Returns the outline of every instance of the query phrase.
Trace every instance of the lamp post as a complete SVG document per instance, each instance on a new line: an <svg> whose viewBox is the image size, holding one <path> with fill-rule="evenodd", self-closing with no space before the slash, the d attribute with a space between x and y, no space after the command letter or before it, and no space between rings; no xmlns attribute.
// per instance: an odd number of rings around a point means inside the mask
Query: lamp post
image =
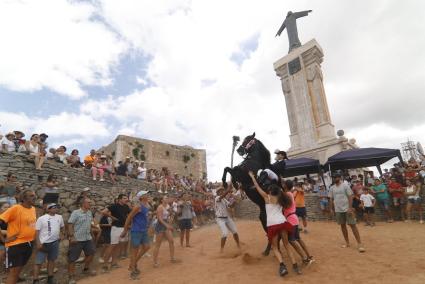
<svg viewBox="0 0 425 284"><path fill-rule="evenodd" d="M234 152L237 145L240 140L239 136L234 136L232 137L233 141L232 149L231 160L231 168L233 168L233 162Z"/></svg>

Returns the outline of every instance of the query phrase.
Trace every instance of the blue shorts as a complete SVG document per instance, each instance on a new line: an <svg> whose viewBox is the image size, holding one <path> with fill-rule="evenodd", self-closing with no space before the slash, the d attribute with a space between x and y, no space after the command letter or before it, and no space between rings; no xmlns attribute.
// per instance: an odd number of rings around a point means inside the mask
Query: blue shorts
<svg viewBox="0 0 425 284"><path fill-rule="evenodd" d="M147 231L142 231L138 232L130 232L130 238L132 247L136 248L140 246L140 245L144 245L146 246L150 244L150 239Z"/></svg>
<svg viewBox="0 0 425 284"><path fill-rule="evenodd" d="M306 208L307 207L296 207L296 215L301 218L306 218L307 213Z"/></svg>
<svg viewBox="0 0 425 284"><path fill-rule="evenodd" d="M154 229L156 234L157 234L161 233L166 232L167 228L162 223L158 221L155 226Z"/></svg>
<svg viewBox="0 0 425 284"><path fill-rule="evenodd" d="M329 201L327 200L329 199L321 199L320 202L320 206L321 210L324 210L328 208Z"/></svg>
<svg viewBox="0 0 425 284"><path fill-rule="evenodd" d="M188 230L192 229L192 220L190 219L183 219L179 220L179 226L180 230Z"/></svg>
<svg viewBox="0 0 425 284"><path fill-rule="evenodd" d="M53 241L55 242L48 243L44 243L42 249L37 251L35 259L35 264L39 265L43 264L46 260L46 257L48 261L54 261L58 258L59 252L59 241Z"/></svg>
<svg viewBox="0 0 425 284"><path fill-rule="evenodd" d="M377 202L381 208L382 206L385 210L389 210L390 201L387 197L386 199L377 199Z"/></svg>

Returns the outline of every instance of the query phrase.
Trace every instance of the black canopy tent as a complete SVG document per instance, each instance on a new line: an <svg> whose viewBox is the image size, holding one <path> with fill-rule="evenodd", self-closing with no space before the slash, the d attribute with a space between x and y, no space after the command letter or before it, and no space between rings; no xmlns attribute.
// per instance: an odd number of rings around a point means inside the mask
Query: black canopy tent
<svg viewBox="0 0 425 284"><path fill-rule="evenodd" d="M328 158L328 160L324 166L326 171L330 170L330 171L346 169L350 169L366 167L376 166L381 176L382 176L381 164L382 164L394 158L398 157L401 163L403 161L401 155L400 150L396 149L376 148L359 148L357 149L352 149L343 151Z"/></svg>
<svg viewBox="0 0 425 284"><path fill-rule="evenodd" d="M321 169L321 166L319 160L312 159L308 158L298 158L294 159L291 159L285 160L285 171L284 169L283 177L289 177L301 175L305 175L315 173L319 173Z"/></svg>

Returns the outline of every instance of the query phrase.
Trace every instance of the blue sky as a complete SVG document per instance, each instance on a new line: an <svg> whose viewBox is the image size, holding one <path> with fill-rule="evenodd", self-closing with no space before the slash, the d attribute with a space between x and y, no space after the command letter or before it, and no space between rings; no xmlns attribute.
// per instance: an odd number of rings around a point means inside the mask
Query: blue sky
<svg viewBox="0 0 425 284"><path fill-rule="evenodd" d="M425 97L420 95L425 88L425 81L423 69L425 41L420 35L425 34L425 23L421 13L425 8L424 1L408 1L401 6L395 1L376 1L360 4L353 1L326 0L318 2L290 0L244 1L164 0L158 1L106 0L84 1L49 0L41 1L0 1L0 33L2 40L0 47L0 133L21 129L29 136L35 132L47 132L52 146L64 144L70 148L78 148L82 154L109 143L120 133L180 145L188 145L206 149L209 178L219 179L224 167L228 165L233 134L243 137L255 131L269 150L289 148L289 132L285 103L280 83L273 69L273 62L286 55L288 48L286 33L276 39L275 35L288 10L296 11L312 9L312 13L298 22L299 36L302 44L315 37L326 53L322 66L327 97L332 119L336 129L344 129L348 138L355 137L360 146L397 147L408 137L415 141L425 141L425 123L422 113Z"/></svg>

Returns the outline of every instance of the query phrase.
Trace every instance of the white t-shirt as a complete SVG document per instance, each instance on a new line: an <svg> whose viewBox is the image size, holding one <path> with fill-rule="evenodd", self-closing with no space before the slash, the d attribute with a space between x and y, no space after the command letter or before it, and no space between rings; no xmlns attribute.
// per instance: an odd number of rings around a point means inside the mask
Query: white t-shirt
<svg viewBox="0 0 425 284"><path fill-rule="evenodd" d="M147 172L146 168L142 167L138 167L138 173L139 173L137 177L139 179L146 179L146 170Z"/></svg>
<svg viewBox="0 0 425 284"><path fill-rule="evenodd" d="M60 215L55 214L54 216L48 215L50 214L46 214L42 216L37 219L36 224L36 230L39 231L39 238L41 243L50 243L56 241L60 239L60 229L64 227L64 222L62 216Z"/></svg>
<svg viewBox="0 0 425 284"><path fill-rule="evenodd" d="M375 199L372 195L368 193L369 194L361 194L360 199L360 200L364 202L363 203L365 207L373 207L373 200L375 200Z"/></svg>
<svg viewBox="0 0 425 284"><path fill-rule="evenodd" d="M15 149L15 145L14 142L9 140L5 137L6 138L3 138L1 142L2 147L3 149L3 145L6 145L6 148L8 152L13 152L17 149Z"/></svg>
<svg viewBox="0 0 425 284"><path fill-rule="evenodd" d="M216 217L229 217L227 209L229 202L224 198L223 197L220 201L220 196L217 196L215 199L215 209Z"/></svg>

